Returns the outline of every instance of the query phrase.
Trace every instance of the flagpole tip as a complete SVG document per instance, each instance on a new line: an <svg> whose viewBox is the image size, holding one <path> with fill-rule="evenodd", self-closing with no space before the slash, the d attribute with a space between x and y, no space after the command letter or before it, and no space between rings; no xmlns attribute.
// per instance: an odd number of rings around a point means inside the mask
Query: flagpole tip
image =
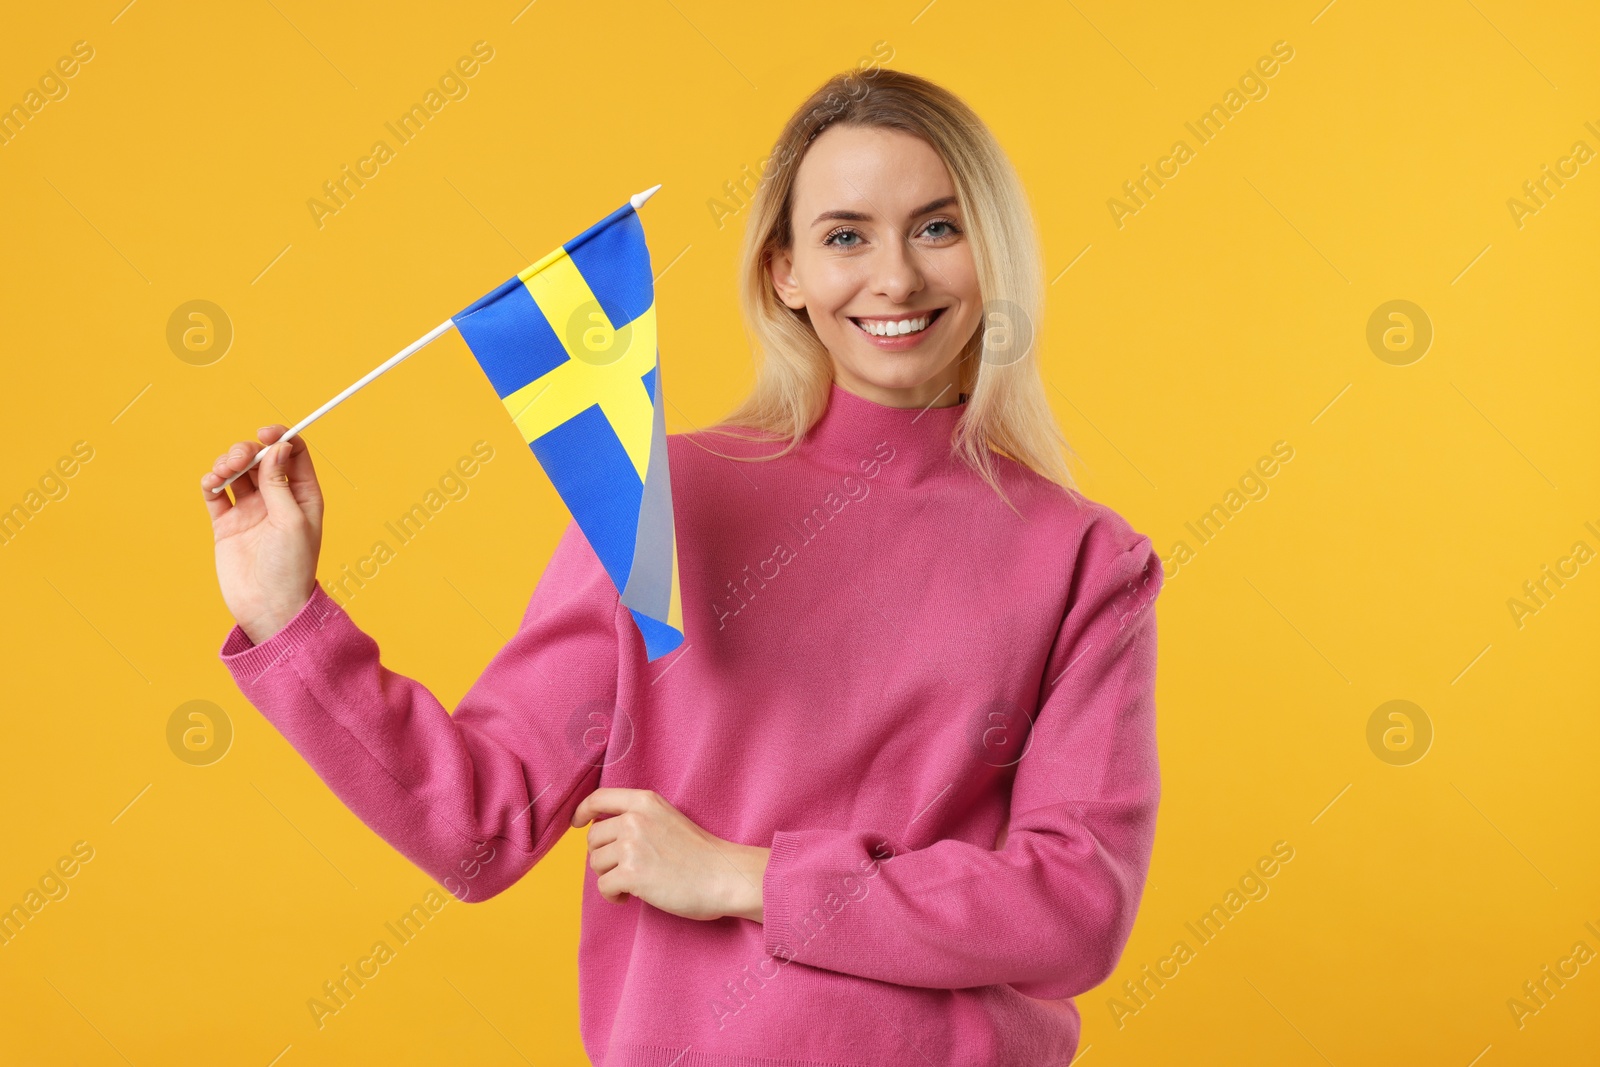
<svg viewBox="0 0 1600 1067"><path fill-rule="evenodd" d="M637 210L645 204L662 186L658 184L646 190L630 197L630 203L634 210Z"/></svg>

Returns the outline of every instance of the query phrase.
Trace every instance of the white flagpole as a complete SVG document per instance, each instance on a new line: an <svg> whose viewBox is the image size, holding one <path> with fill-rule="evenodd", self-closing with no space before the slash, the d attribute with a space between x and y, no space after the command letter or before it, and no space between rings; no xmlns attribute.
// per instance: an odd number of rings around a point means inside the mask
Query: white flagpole
<svg viewBox="0 0 1600 1067"><path fill-rule="evenodd" d="M294 438L316 421L365 386L427 345L454 326L453 319L447 319L369 372L291 428L280 438L280 442ZM258 464L266 449L262 448L247 466L210 491L219 493ZM662 186L658 184L629 198L635 212Z"/></svg>

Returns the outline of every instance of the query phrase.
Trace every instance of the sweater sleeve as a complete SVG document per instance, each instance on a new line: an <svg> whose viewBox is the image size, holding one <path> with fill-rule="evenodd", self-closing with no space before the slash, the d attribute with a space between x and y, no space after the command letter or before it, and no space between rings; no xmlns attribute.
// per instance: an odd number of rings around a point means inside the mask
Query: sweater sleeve
<svg viewBox="0 0 1600 1067"><path fill-rule="evenodd" d="M908 851L891 827L776 832L763 882L764 946L768 954L832 971L909 986L953 989L1006 983L1034 999L1058 999L1082 994L1110 977L1129 937L1148 869L1160 789L1155 732L1156 599L1163 582L1161 563L1149 540L1116 523L1095 525L1085 535L1069 605L1048 658L1038 713L1014 779L1010 819L995 849L949 838Z"/></svg>
<svg viewBox="0 0 1600 1067"><path fill-rule="evenodd" d="M257 646L236 626L219 652L238 687L356 816L459 899L478 903L513 885L561 838L577 805L597 785L618 685L620 597L576 522L570 521L538 582L518 631L495 656L451 714L423 684L392 671L380 661L378 645L320 588L284 628Z"/></svg>

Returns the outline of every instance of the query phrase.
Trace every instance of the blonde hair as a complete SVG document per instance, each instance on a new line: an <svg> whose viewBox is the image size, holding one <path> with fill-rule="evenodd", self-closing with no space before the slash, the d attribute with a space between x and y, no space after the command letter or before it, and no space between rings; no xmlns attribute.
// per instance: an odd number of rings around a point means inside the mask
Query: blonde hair
<svg viewBox="0 0 1600 1067"><path fill-rule="evenodd" d="M1048 404L1038 363L1038 332L1043 310L1042 259L1038 235L1022 184L1003 149L977 114L953 93L917 75L877 67L835 75L814 92L786 122L754 196L742 241L739 284L741 311L752 349L760 351L753 390L712 432L739 427L787 439L786 448L767 456L727 458L773 459L790 452L827 408L833 376L832 360L802 310L791 309L775 294L768 264L775 251L792 247L791 217L796 173L811 143L828 126L876 127L903 131L924 139L942 158L952 178L973 254L983 308L983 321L959 355L959 390L969 396L952 441L952 450L1010 505L1000 485L991 453L996 451L1067 489L1077 488L1063 454L1075 457Z"/></svg>

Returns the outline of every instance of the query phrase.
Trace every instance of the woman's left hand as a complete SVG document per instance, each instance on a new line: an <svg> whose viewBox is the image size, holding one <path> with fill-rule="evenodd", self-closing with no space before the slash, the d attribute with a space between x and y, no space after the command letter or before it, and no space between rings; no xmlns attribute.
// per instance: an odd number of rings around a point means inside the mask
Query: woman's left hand
<svg viewBox="0 0 1600 1067"><path fill-rule="evenodd" d="M596 819L588 832L589 865L598 873L597 887L608 902L617 903L631 895L672 914L703 921L734 915L762 922L762 881L771 849L728 842L704 831L653 790L603 787L589 794L578 806L571 822L575 828Z"/></svg>

